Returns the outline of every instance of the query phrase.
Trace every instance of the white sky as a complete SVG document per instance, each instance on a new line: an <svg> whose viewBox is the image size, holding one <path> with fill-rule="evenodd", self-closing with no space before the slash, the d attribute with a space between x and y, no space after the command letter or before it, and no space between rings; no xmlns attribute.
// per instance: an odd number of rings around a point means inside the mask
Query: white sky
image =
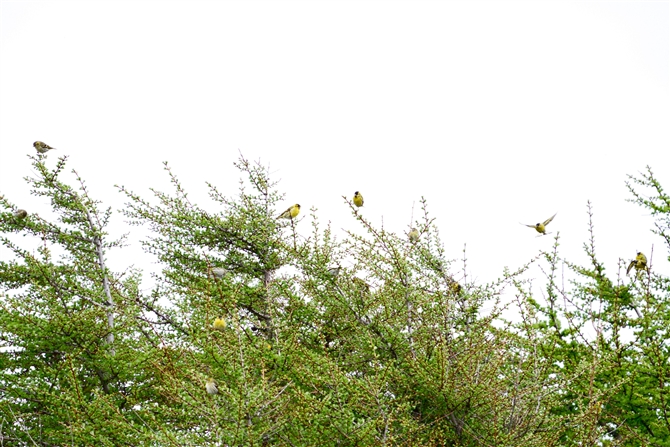
<svg viewBox="0 0 670 447"><path fill-rule="evenodd" d="M204 182L209 180L235 196L239 175L233 165L240 149L247 158L269 164L287 198L277 212L297 201L305 212L316 206L322 222L332 221L334 228L358 229L341 197L360 189L366 199L364 214L390 230L406 233L414 203L417 217L420 197L425 195L451 258L460 258L467 243L469 273L481 283L497 278L505 267L516 268L553 243L551 237L541 238L518 222L533 224L559 212L549 230L562 232L562 255L585 264L582 244L588 240L586 202L593 201L598 254L614 277L618 257L629 259L655 244L654 269L668 273L670 268L662 241L651 234L652 220L648 212L626 201L625 177L651 166L666 189L670 191L670 15L668 2L352 1L2 1L0 14L0 192L33 213L48 209L47 200L31 197L22 178L32 172L25 154L33 153L32 142L39 139L59 149L49 154L48 163L55 164L56 155L69 154L71 164L88 182L93 196L118 209L126 199L112 186L119 183L149 198L149 186L167 189L161 162L167 159L198 204L211 207ZM119 252L110 254L114 264L151 262ZM119 214L115 230L128 231ZM310 233L309 220L301 221L301 232Z"/></svg>

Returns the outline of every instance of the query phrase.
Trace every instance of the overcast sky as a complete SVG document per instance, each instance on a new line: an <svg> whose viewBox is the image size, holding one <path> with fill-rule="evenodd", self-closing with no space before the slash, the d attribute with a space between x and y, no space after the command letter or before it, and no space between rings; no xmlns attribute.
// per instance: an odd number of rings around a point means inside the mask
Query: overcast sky
<svg viewBox="0 0 670 447"><path fill-rule="evenodd" d="M287 199L276 212L297 201L305 214L314 206L322 223L331 221L335 229L358 229L341 197L360 189L366 200L363 214L390 231L407 232L414 204L417 218L420 196L426 196L450 257L459 259L466 244L469 273L479 284L496 279L505 267L516 268L552 244L552 237L541 237L518 222L533 224L558 213L548 230L561 232L561 253L576 263L587 263L581 246L588 240L586 203L593 202L597 251L613 277L618 258L631 259L639 249L649 255L654 244L654 269L670 273L666 247L650 231L653 222L647 211L627 202L626 174L636 174L650 164L666 190L670 190L670 15L668 2L446 1L1 1L0 18L0 192L33 213L48 209L47 200L30 196L22 178L32 172L26 154L33 154L32 142L39 139L59 149L49 154L48 165L64 153L90 186L92 195L118 210L126 200L112 185L120 183L148 198L150 186L166 189L167 178L160 163L167 160L197 203L214 209L206 197L206 179L235 196L239 174L233 166L240 150L246 157L269 165ZM151 258L122 259L111 253L113 264L149 262ZM304 219L300 231L307 235L312 229ZM119 214L117 232L128 231Z"/></svg>

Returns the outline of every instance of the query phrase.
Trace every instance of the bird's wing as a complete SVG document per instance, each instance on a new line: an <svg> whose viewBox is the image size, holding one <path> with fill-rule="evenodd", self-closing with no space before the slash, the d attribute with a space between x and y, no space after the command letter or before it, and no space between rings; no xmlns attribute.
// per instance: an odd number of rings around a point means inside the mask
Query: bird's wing
<svg viewBox="0 0 670 447"><path fill-rule="evenodd" d="M279 218L281 218L287 215L290 215L291 209L291 207L288 208L288 209L281 213L278 217Z"/></svg>
<svg viewBox="0 0 670 447"><path fill-rule="evenodd" d="M634 260L629 263L626 274L628 275L631 269L635 266L636 262L635 260Z"/></svg>
<svg viewBox="0 0 670 447"><path fill-rule="evenodd" d="M553 220L557 213L555 213L555 214L543 222L543 225L547 225Z"/></svg>
<svg viewBox="0 0 670 447"><path fill-rule="evenodd" d="M533 225L530 225L521 223L519 224L524 225L531 228L535 228L537 226Z"/></svg>

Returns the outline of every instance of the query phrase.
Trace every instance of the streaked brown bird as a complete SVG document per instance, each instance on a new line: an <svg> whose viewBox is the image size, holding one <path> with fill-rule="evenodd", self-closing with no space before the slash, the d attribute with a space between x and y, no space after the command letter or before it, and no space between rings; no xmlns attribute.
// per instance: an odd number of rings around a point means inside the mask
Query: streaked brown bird
<svg viewBox="0 0 670 447"><path fill-rule="evenodd" d="M370 286L368 283L361 279L357 277L353 277L352 279L352 283L356 289L357 289L363 293L369 293L370 291Z"/></svg>
<svg viewBox="0 0 670 447"><path fill-rule="evenodd" d="M28 214L26 210L22 209L18 209L15 213L14 211L14 215L17 219L22 220L26 218Z"/></svg>
<svg viewBox="0 0 670 447"><path fill-rule="evenodd" d="M43 154L49 151L49 150L53 150L57 148L55 148L50 146L43 142L39 141L35 141L33 144L34 147L39 153Z"/></svg>
<svg viewBox="0 0 670 447"><path fill-rule="evenodd" d="M218 390L216 382L213 378L209 377L206 382L206 390L208 394L213 395L217 394Z"/></svg>

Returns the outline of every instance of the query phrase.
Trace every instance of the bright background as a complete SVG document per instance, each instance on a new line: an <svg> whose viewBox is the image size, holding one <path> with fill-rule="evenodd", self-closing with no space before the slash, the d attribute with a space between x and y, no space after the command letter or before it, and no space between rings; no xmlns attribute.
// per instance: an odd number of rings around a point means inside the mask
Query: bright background
<svg viewBox="0 0 670 447"><path fill-rule="evenodd" d="M48 165L64 154L89 185L92 195L119 210L126 200L112 185L119 184L149 198L148 188L168 189L161 162L167 160L197 203L215 209L206 197L206 179L234 196L240 175L232 164L240 154L268 165L287 197L277 214L296 201L306 214L314 206L322 223L329 221L343 238L342 228L360 230L340 197L361 190L366 201L363 213L375 223L398 233L408 232L412 211L419 217L419 198L425 195L450 257L459 259L466 244L469 274L478 284L496 279L505 266L515 269L552 244L552 236L541 238L518 222L533 224L559 212L548 231L561 233L561 253L573 262L588 263L581 246L588 240L586 202L593 202L597 252L613 276L619 258L631 259L639 249L650 255L655 271L670 273L667 249L650 231L653 221L647 211L627 202L626 177L650 165L663 185L670 191L670 15L668 2L444 1L1 1L0 16L0 192L31 212L47 212L47 199L31 197L22 178L33 173L25 154L35 153L31 143L39 139L59 149L48 154ZM150 265L135 243L124 256L109 254L113 265ZM118 234L128 230L119 214L112 229ZM311 230L308 220L302 220L300 231L307 236Z"/></svg>

